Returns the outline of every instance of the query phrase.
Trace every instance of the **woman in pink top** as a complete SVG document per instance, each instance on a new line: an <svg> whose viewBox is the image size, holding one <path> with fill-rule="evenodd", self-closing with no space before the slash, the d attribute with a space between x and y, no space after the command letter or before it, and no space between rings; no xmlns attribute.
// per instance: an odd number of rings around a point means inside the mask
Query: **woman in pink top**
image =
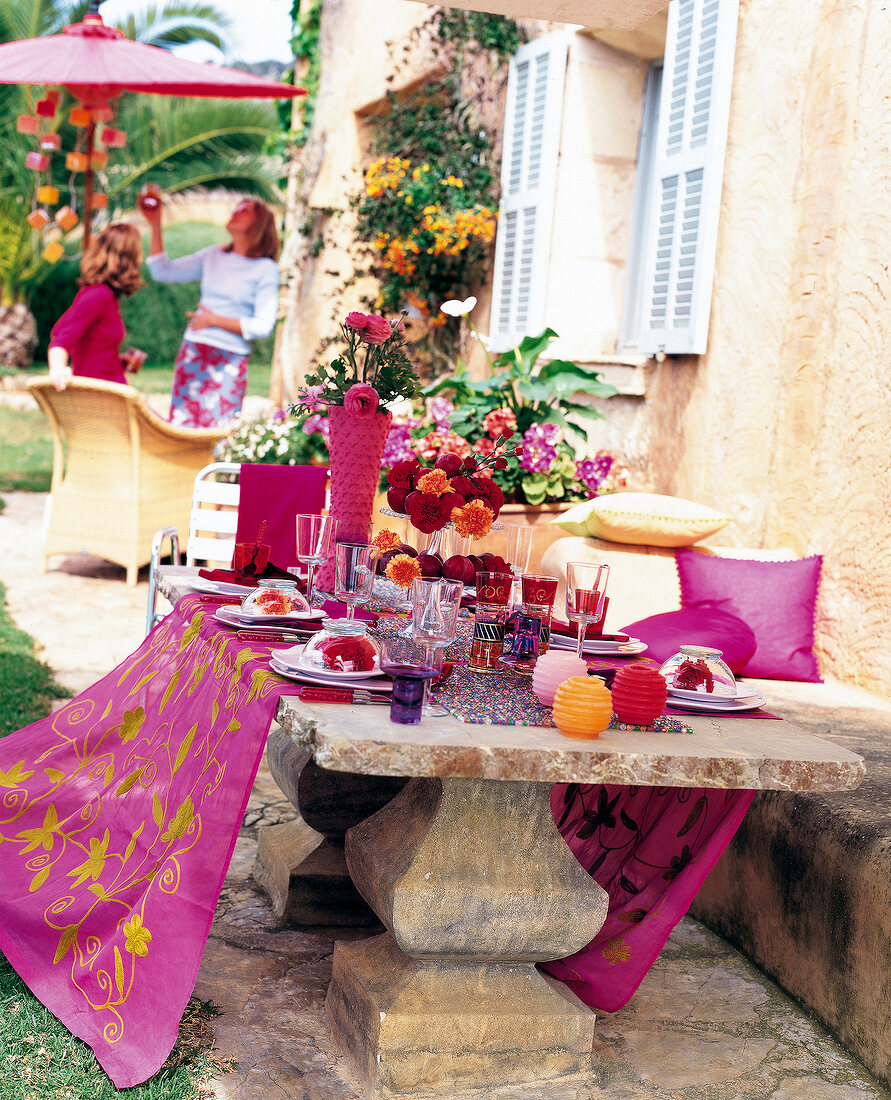
<svg viewBox="0 0 891 1100"><path fill-rule="evenodd" d="M81 261L81 286L71 306L58 320L52 330L48 354L50 379L57 390L64 390L72 376L126 384L125 371L136 372L144 362L145 354L130 348L122 355L118 352L125 333L118 302L120 296L129 296L144 285L139 272L143 257L139 233L133 225L118 223L107 227L88 246Z"/></svg>

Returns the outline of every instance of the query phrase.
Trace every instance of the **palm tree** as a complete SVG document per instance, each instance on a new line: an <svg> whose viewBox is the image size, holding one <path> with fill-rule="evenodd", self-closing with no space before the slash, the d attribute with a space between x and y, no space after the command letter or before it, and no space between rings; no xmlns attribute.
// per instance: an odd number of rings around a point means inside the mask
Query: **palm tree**
<svg viewBox="0 0 891 1100"><path fill-rule="evenodd" d="M281 162L263 152L280 125L275 107L269 102L123 94L115 123L129 135L125 154L110 161L105 189L109 197L109 215L113 218L133 208L140 184L150 179L170 193L208 185L273 200L280 199ZM17 115L32 113L37 89L18 85L0 85L0 364L23 367L31 364L37 329L28 304L53 266L42 258L43 241L25 222L33 190L33 176L24 166L25 155L33 148L33 138L16 132ZM174 0L161 6L153 5L117 26L128 38L164 48L197 40L222 48L229 22L212 4ZM0 0L0 40L7 41L57 33L67 24L83 18L90 0ZM57 115L64 148L73 148L73 138L66 121L70 104L64 101Z"/></svg>

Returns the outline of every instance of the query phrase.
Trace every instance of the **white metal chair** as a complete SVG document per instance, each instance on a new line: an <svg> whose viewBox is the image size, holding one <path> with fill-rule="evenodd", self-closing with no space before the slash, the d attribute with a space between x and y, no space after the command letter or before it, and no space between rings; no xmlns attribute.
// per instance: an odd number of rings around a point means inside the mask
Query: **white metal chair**
<svg viewBox="0 0 891 1100"><path fill-rule="evenodd" d="M204 467L195 478L186 549L186 566L193 566L197 562L214 563L228 567L232 560L237 526L240 491L239 480L240 464L216 462ZM149 568L146 634L163 618L165 613L157 610L157 583L156 572L165 542L169 540L172 565L181 565L179 534L176 527L168 527L157 532L152 541L151 558ZM218 480L219 475L228 476Z"/></svg>

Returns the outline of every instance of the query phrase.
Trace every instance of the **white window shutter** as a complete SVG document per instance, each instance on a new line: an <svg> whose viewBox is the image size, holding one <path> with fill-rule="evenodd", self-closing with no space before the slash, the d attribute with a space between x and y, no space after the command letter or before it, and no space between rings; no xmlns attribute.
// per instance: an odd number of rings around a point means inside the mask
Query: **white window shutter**
<svg viewBox="0 0 891 1100"><path fill-rule="evenodd" d="M496 241L490 335L492 351L509 350L525 335L535 335L545 327L544 309L551 238L569 36L566 32L555 32L522 46L511 60L508 80L501 179L502 192Z"/></svg>
<svg viewBox="0 0 891 1100"><path fill-rule="evenodd" d="M672 0L669 11L652 192L650 199L639 349L648 353L701 354L706 351L738 16L738 0Z"/></svg>

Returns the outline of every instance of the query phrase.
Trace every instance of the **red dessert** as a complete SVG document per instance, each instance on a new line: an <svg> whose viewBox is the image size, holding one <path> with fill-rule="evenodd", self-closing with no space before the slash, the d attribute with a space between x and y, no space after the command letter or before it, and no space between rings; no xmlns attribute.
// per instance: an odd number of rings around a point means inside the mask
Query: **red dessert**
<svg viewBox="0 0 891 1100"><path fill-rule="evenodd" d="M341 672L365 672L374 670L376 652L374 646L368 638L360 636L346 636L342 637L331 637L320 642L318 646L325 668Z"/></svg>

